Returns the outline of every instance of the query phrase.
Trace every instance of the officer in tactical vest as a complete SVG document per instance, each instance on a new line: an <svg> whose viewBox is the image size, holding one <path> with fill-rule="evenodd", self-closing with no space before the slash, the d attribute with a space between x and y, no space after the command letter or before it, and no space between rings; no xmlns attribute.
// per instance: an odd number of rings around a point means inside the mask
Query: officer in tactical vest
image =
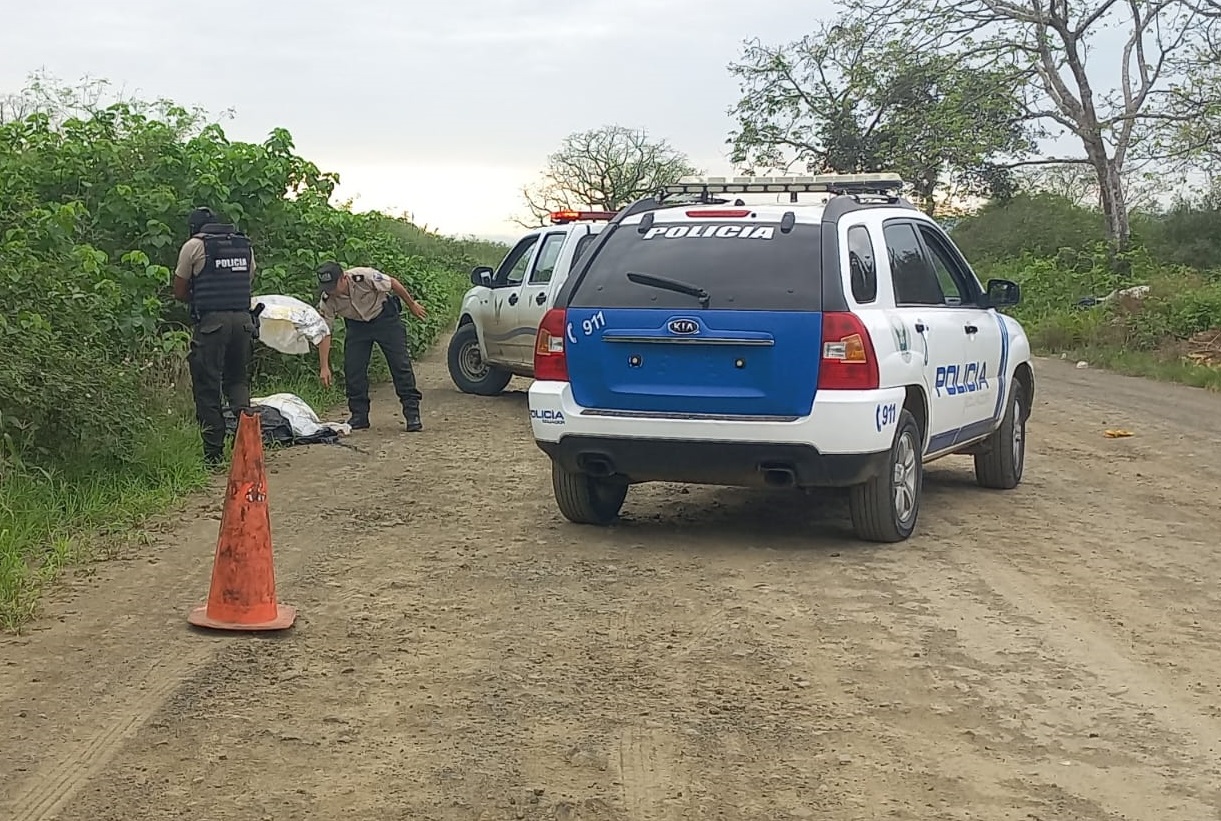
<svg viewBox="0 0 1221 821"><path fill-rule="evenodd" d="M414 299L397 279L370 267L360 267L344 270L338 263L331 261L323 264L317 271L321 295L319 310L329 328L333 329L336 316L344 317L346 332L344 347L344 370L346 393L351 417L348 423L355 429L368 429L370 408L368 368L374 342L378 345L386 359L405 418L407 432L422 431L420 408L421 393L418 389L410 358L406 329L401 319L401 306L403 302L417 319L427 317L426 309ZM331 336L327 335L319 345L321 382L329 386L331 382L329 359Z"/></svg>
<svg viewBox="0 0 1221 821"><path fill-rule="evenodd" d="M188 217L189 238L180 250L174 278L174 296L190 305L193 329L188 357L197 419L200 426L205 462L216 467L222 461L226 430L221 401L222 391L235 415L250 406L249 372L256 319L251 310L255 260L249 239L206 207L194 209Z"/></svg>

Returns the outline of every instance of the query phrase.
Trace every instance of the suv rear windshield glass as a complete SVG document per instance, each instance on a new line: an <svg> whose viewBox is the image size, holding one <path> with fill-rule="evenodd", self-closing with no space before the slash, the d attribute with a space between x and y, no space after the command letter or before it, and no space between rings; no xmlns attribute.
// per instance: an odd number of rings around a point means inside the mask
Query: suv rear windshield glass
<svg viewBox="0 0 1221 821"><path fill-rule="evenodd" d="M821 310L821 226L797 223L789 233L782 233L778 223L734 219L704 222L663 223L657 220L643 235L636 225L617 225L580 280L569 302L572 307L700 309L699 298L651 283L646 285L628 278L657 278L707 292L709 309L736 310Z"/></svg>

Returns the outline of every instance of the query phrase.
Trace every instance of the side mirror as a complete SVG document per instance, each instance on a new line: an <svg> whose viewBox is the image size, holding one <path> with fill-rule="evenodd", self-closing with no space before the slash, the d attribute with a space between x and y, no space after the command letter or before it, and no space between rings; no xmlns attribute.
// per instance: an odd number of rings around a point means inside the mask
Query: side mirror
<svg viewBox="0 0 1221 821"><path fill-rule="evenodd" d="M476 286L489 286L492 282L494 271L490 266L477 266L472 270L471 277L471 283Z"/></svg>
<svg viewBox="0 0 1221 821"><path fill-rule="evenodd" d="M1013 281L1001 279L990 279L987 284L986 297L987 307L996 308L1019 305L1021 298L1021 290L1019 285Z"/></svg>

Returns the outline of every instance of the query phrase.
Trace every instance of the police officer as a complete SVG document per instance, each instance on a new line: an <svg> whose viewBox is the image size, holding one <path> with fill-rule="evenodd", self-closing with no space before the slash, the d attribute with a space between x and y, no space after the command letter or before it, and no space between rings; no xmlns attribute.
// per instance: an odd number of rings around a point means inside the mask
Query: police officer
<svg viewBox="0 0 1221 821"><path fill-rule="evenodd" d="M321 293L319 309L329 328L333 329L336 316L343 317L345 322L344 365L345 387L351 417L347 422L355 429L368 429L370 408L368 368L374 342L378 345L386 359L397 395L401 403L407 431L414 432L423 430L419 404L421 399L410 359L406 329L401 319L401 306L404 302L415 318L424 319L428 314L397 279L370 267L357 267L345 270L337 262L328 261L316 269ZM331 336L327 335L319 345L321 382L328 387L331 383L329 360Z"/></svg>
<svg viewBox="0 0 1221 821"><path fill-rule="evenodd" d="M188 357L197 419L200 426L205 462L213 468L222 462L226 431L221 402L222 391L235 415L250 406L249 371L255 320L251 312L252 282L255 272L255 261L249 239L206 207L193 209L188 216L188 239L180 250L173 283L174 297L190 305L193 329Z"/></svg>

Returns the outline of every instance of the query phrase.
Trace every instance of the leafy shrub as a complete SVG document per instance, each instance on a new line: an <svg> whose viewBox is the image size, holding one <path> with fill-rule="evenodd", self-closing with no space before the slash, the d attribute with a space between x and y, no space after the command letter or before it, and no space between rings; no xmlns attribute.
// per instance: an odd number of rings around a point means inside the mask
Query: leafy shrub
<svg viewBox="0 0 1221 821"><path fill-rule="evenodd" d="M261 144L229 141L220 126L169 103L150 113L150 107L122 102L83 116L60 119L39 112L0 126L0 305L0 343L5 351L0 366L0 462L52 465L72 461L129 459L135 442L167 411L167 385L182 369L189 329L185 307L171 299L170 276L185 233L185 216L196 205L210 205L252 238L259 267L256 292L289 294L316 303L314 269L330 257L345 265L373 265L397 277L430 311L427 321L413 323L412 346L418 355L452 319L455 299L466 287L470 265L495 262L505 250L498 244L443 238L381 213L356 213L330 203L337 179L294 153L290 133L278 128ZM285 357L259 347L254 378L298 375L317 368L313 357ZM336 332L337 355L342 345L342 331Z"/></svg>

